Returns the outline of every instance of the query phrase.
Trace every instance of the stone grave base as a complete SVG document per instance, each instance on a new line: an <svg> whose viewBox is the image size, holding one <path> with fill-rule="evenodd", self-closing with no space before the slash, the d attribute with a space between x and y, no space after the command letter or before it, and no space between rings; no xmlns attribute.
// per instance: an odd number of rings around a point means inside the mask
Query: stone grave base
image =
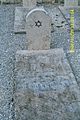
<svg viewBox="0 0 80 120"><path fill-rule="evenodd" d="M14 32L17 33L26 33L25 27L26 21L26 16L29 11L27 8L23 7L16 7L15 10L15 15L14 28Z"/></svg>
<svg viewBox="0 0 80 120"><path fill-rule="evenodd" d="M17 51L16 56L16 62L15 71L16 75L14 99L15 101L15 119L18 120L70 120L68 119L74 120L78 120L80 117L80 103L79 105L80 98L78 86L69 64L64 53L63 49L51 49L49 50L30 50L32 51L25 50Z"/></svg>

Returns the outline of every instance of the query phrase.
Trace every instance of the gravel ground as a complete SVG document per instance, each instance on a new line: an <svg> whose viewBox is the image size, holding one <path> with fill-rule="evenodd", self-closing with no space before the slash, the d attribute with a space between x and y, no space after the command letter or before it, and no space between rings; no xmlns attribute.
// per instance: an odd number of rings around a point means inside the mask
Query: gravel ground
<svg viewBox="0 0 80 120"><path fill-rule="evenodd" d="M13 92L14 74L14 70L15 56L15 52L20 49L27 49L26 45L25 34L17 34L15 35L13 30L14 28L14 14L15 7L18 5L1 5L0 8L0 120L12 120L12 117L14 114L12 106L13 104ZM52 38L52 43L51 47L54 48L56 48L63 47L66 52L69 50L69 31L68 33L66 29L65 31L60 29L58 29L53 33L52 34L53 40ZM76 32L75 35L75 48L78 49L80 48L80 36L79 32ZM71 59L68 60L71 62ZM76 71L75 74L77 77ZM78 69L80 70L79 66ZM74 59L76 58L71 58Z"/></svg>
<svg viewBox="0 0 80 120"><path fill-rule="evenodd" d="M79 87L80 89L80 48L79 50L77 49L73 54L67 53L67 57L69 61L74 74Z"/></svg>
<svg viewBox="0 0 80 120"><path fill-rule="evenodd" d="M24 49L22 48L26 49L25 42L25 35L14 35L13 29L14 27L14 14L15 6L17 5L4 5L0 6L0 120L11 120L12 118L11 119L13 112L12 108L13 100L13 83L14 77L13 79L14 65L15 53L17 49Z"/></svg>

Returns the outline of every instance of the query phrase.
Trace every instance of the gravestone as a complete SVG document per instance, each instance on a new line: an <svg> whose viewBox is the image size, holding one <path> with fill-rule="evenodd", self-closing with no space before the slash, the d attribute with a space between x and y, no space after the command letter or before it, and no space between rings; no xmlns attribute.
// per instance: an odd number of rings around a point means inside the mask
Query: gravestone
<svg viewBox="0 0 80 120"><path fill-rule="evenodd" d="M64 6L68 6L66 7L71 6L78 6L78 0L64 0Z"/></svg>
<svg viewBox="0 0 80 120"><path fill-rule="evenodd" d="M51 33L51 19L47 12L41 7L40 8L36 8L32 10L27 14L26 19L26 34L27 32L26 36L28 41L28 49L30 50L49 49L50 47Z"/></svg>

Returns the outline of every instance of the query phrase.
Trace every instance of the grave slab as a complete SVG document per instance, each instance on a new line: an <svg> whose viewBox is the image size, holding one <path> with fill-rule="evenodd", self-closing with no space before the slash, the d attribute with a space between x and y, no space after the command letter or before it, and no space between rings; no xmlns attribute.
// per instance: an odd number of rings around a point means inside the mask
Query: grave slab
<svg viewBox="0 0 80 120"><path fill-rule="evenodd" d="M29 12L26 17L26 37L28 41L28 50L33 50L46 49L50 49L51 32L51 19L47 12L45 11L43 7L38 7L34 9Z"/></svg>
<svg viewBox="0 0 80 120"><path fill-rule="evenodd" d="M63 49L53 49L49 50L25 50L17 51L16 55L15 76L15 92L14 96L15 100L15 119L18 120L63 120L70 120L68 119L74 120L78 120L80 117L80 95L77 83L71 69L69 64L64 53Z"/></svg>

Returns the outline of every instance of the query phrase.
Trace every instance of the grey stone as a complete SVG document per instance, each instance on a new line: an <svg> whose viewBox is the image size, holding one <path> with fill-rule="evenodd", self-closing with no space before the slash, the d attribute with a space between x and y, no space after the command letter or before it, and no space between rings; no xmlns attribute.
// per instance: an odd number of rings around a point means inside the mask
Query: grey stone
<svg viewBox="0 0 80 120"><path fill-rule="evenodd" d="M25 33L26 32L25 28L26 22L26 15L28 14L29 10L35 7L36 5L36 0L23 0L23 7L16 7L15 10L15 14L14 27L14 32L17 33Z"/></svg>
<svg viewBox="0 0 80 120"><path fill-rule="evenodd" d="M29 9L29 10L35 7L37 2L36 0L23 0L23 7L25 7Z"/></svg>
<svg viewBox="0 0 80 120"><path fill-rule="evenodd" d="M14 32L17 33L23 33L21 32L26 33L25 27L26 21L26 15L28 14L29 10L27 8L23 7L16 7L15 10L15 14L14 27Z"/></svg>
<svg viewBox="0 0 80 120"><path fill-rule="evenodd" d="M27 14L26 19L26 35L28 42L28 49L31 50L47 49L51 48L50 47L51 35L51 19L47 12L42 8L44 7L38 7L40 8L36 8L32 10Z"/></svg>
<svg viewBox="0 0 80 120"><path fill-rule="evenodd" d="M76 49L74 53L71 54L69 51L67 54L67 56L71 65L72 68L77 82L80 90L80 49Z"/></svg>
<svg viewBox="0 0 80 120"><path fill-rule="evenodd" d="M74 120L78 120L80 117L80 103L79 105L80 97L79 89L78 87L74 76L67 60L65 55L63 51L63 49L53 49L49 50L27 50L17 51L16 56L16 80L15 82L16 88L14 96L15 100L15 106L16 120L27 120L25 119L32 120L54 120L67 120L69 119Z"/></svg>

